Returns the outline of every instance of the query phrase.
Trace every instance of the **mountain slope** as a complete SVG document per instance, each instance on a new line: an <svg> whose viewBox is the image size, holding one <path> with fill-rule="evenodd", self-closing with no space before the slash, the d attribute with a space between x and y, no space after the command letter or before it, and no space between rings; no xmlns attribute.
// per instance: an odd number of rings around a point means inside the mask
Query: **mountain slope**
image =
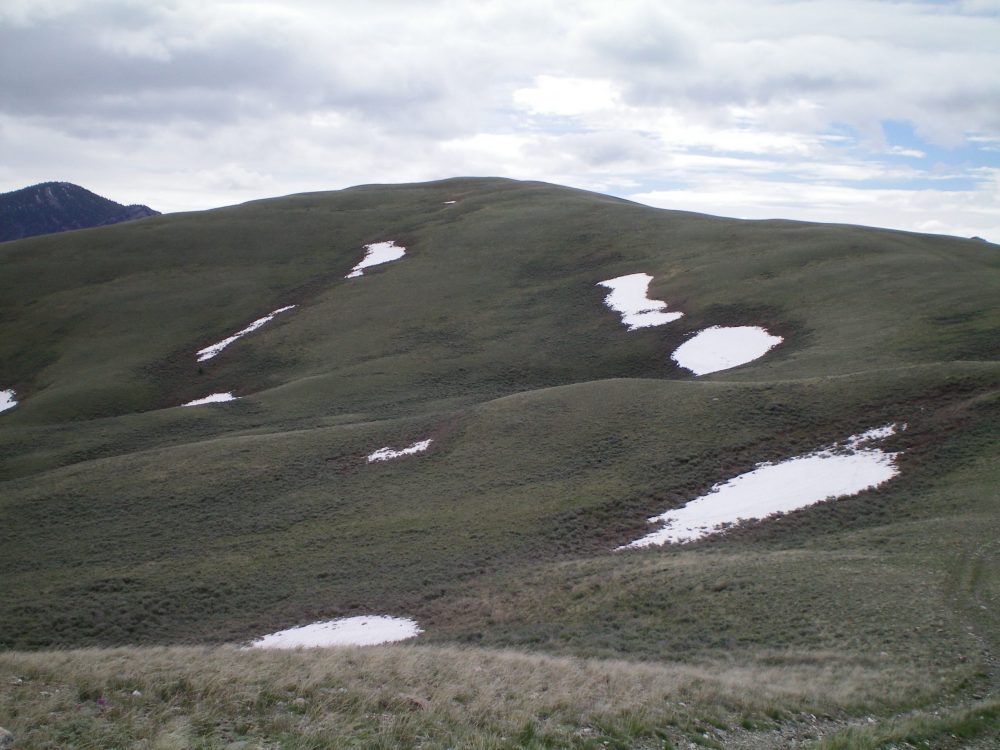
<svg viewBox="0 0 1000 750"><path fill-rule="evenodd" d="M329 378L337 380L333 394L357 413L396 414L407 402L420 412L429 399L461 399L469 403L521 390L612 377L688 377L669 361L669 352L694 331L713 324L762 324L787 338L782 347L751 368L728 372L726 378L818 377L862 370L959 359L994 359L1000 350L993 299L1000 257L977 242L866 229L781 222L746 222L655 210L611 198L537 184L473 181L307 195L158 220L90 235L82 246L53 237L6 248L2 307L11 332L0 344L8 380L30 390L43 372L50 382L32 403L33 420L104 416L168 406L231 383L248 393L313 377L309 391L319 395ZM627 333L602 303L605 291L596 282L636 270L653 274L650 295L687 314L673 325ZM206 364L196 363L193 352L225 337L264 314L292 303L300 306L255 334L253 346L240 341ZM362 244L394 238L409 248L407 257L353 281L343 278L363 253ZM31 299L47 303L23 315Z"/></svg>
<svg viewBox="0 0 1000 750"><path fill-rule="evenodd" d="M282 628L346 615L384 613L415 617L424 630L417 643L513 648L569 657L712 665L794 664L826 688L808 698L789 698L783 709L891 713L929 705L967 706L995 689L996 612L1000 410L1000 256L980 242L845 226L739 221L656 209L557 186L487 178L301 195L4 245L0 250L0 389L13 389L19 403L0 414L0 642L14 648L240 642ZM885 441L900 475L876 489L735 528L689 544L614 552L650 530L646 518L682 505L760 463L800 456L890 423L899 430ZM754 362L697 378L670 359L671 352L698 331L718 326L764 326L784 341ZM653 276L648 295L685 316L664 326L629 331L605 304L604 280L636 272ZM407 249L405 256L346 279L369 244L391 241ZM836 692L830 672L865 671L876 692ZM201 362L196 353L282 308L289 308ZM428 450L382 463L367 460L380 447L402 448L429 439ZM239 400L188 408L182 403L225 391ZM726 721L768 722L757 703Z"/></svg>
<svg viewBox="0 0 1000 750"><path fill-rule="evenodd" d="M144 205L122 205L97 195L77 185L63 182L47 182L0 195L0 242L65 231L114 224L160 214Z"/></svg>

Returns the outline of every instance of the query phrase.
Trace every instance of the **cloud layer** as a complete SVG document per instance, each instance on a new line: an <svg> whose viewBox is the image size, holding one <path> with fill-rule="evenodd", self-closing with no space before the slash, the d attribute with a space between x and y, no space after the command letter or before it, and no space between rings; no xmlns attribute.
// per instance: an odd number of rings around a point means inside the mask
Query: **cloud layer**
<svg viewBox="0 0 1000 750"><path fill-rule="evenodd" d="M801 218L1000 238L1000 2L844 2L704 0L698 3L523 0L413 3L377 0L354 7L309 0L209 3L178 0L139 3L122 0L7 0L0 9L0 191L51 179L77 182L118 201L145 203L164 211L204 208L293 192L474 174L540 179L622 195L656 205L732 216Z"/></svg>

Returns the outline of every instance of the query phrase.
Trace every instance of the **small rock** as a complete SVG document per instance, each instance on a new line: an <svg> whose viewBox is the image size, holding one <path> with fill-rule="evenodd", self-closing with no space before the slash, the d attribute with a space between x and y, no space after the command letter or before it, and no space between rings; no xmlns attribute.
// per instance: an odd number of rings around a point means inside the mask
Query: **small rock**
<svg viewBox="0 0 1000 750"><path fill-rule="evenodd" d="M6 750L13 748L15 736L7 730L0 727L0 750Z"/></svg>
<svg viewBox="0 0 1000 750"><path fill-rule="evenodd" d="M136 689L132 691L131 695L133 696L131 697L141 697L142 695L141 691L140 691Z"/></svg>

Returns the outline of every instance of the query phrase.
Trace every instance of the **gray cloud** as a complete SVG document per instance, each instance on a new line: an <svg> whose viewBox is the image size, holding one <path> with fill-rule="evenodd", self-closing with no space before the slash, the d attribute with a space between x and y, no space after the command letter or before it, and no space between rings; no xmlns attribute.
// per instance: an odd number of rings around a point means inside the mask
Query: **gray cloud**
<svg viewBox="0 0 1000 750"><path fill-rule="evenodd" d="M801 178L862 188L863 180L906 182L905 170L885 168L884 120L908 121L924 139L983 152L1000 134L1000 9L993 0L941 3L796 0L676 2L575 0L373 1L354 5L307 0L207 3L197 0L6 0L0 14L0 190L48 179L71 179L127 202L141 201L162 209L204 207L281 193L484 172L652 194L660 183L687 182L688 188L722 200L713 169L743 180ZM963 165L976 185L975 205L988 206L992 179L979 170L986 162ZM892 193L897 217L906 214L901 194ZM862 136L829 138L832 129ZM915 179L927 168L911 164Z"/></svg>
<svg viewBox="0 0 1000 750"><path fill-rule="evenodd" d="M88 115L133 119L161 118L165 115L197 118L205 110L212 119L224 116L239 105L248 92L273 95L289 91L283 84L296 79L295 62L286 51L252 35L213 38L210 43L191 43L157 34L158 13L130 11L123 26L119 16L102 7L98 13L78 11L42 24L23 28L0 25L0 86L5 93L0 108L12 114L54 117Z"/></svg>
<svg viewBox="0 0 1000 750"><path fill-rule="evenodd" d="M0 23L0 109L21 116L99 116L128 119L190 118L217 121L272 112L336 108L369 117L372 126L416 123L433 133L434 111L445 111L449 128L484 123L484 114L501 108L511 89L542 73L610 78L619 85L627 102L640 106L686 106L709 110L810 98L836 110L841 119L857 119L876 90L887 116L940 120L929 132L951 128L964 116L966 128L995 127L997 42L984 34L982 18L932 12L933 7L860 3L784 3L770 12L730 2L671 5L638 2L610 11L601 5L581 2L564 6L563 14L543 3L494 6L477 14L475 6L429 4L416 13L403 4L372 3L372 9L332 10L321 4L283 4L270 14L229 4L212 11L188 2L140 4L105 2L68 7L64 13L26 24Z"/></svg>
<svg viewBox="0 0 1000 750"><path fill-rule="evenodd" d="M641 3L630 13L617 13L594 17L584 25L578 38L582 48L605 64L612 63L621 70L632 70L638 68L661 70L685 67L694 62L698 48L697 41L677 16L671 13L661 4Z"/></svg>

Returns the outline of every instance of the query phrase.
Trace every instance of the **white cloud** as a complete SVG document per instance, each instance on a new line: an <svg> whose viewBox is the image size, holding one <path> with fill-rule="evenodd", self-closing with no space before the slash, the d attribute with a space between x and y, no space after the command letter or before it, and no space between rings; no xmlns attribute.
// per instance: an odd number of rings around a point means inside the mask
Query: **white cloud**
<svg viewBox="0 0 1000 750"><path fill-rule="evenodd" d="M1000 140L1000 44L1000 13L992 0L947 3L803 0L745 3L734 0L673 1L521 0L337 3L303 0L208 3L192 0L7 0L0 9L0 112L0 190L50 179L71 180L125 202L140 201L165 211L205 207L292 192L478 173L540 179L594 189L652 194L721 213L765 209L916 229L918 208L943 231L990 230L995 184L980 170L994 168ZM916 135L906 142L888 142L882 124L888 120L910 123ZM963 189L924 189L945 179L965 181ZM949 162L949 147L962 146L962 155Z"/></svg>
<svg viewBox="0 0 1000 750"><path fill-rule="evenodd" d="M899 146L893 146L888 149L888 153L895 156L900 156L918 158L923 158L927 155L925 152L915 149L907 148Z"/></svg>
<svg viewBox="0 0 1000 750"><path fill-rule="evenodd" d="M983 237L995 242L1000 240L1000 170L986 170L980 184L969 190L926 190L886 189L773 180L729 179L721 175L710 175L683 188L634 193L626 197L656 207L679 209L751 219L783 218L810 221L848 223L886 227L911 231Z"/></svg>
<svg viewBox="0 0 1000 750"><path fill-rule="evenodd" d="M533 86L515 90L512 96L514 104L534 114L572 116L614 108L619 102L618 92L610 82L602 80L571 78L565 78L543 75L537 77Z"/></svg>

